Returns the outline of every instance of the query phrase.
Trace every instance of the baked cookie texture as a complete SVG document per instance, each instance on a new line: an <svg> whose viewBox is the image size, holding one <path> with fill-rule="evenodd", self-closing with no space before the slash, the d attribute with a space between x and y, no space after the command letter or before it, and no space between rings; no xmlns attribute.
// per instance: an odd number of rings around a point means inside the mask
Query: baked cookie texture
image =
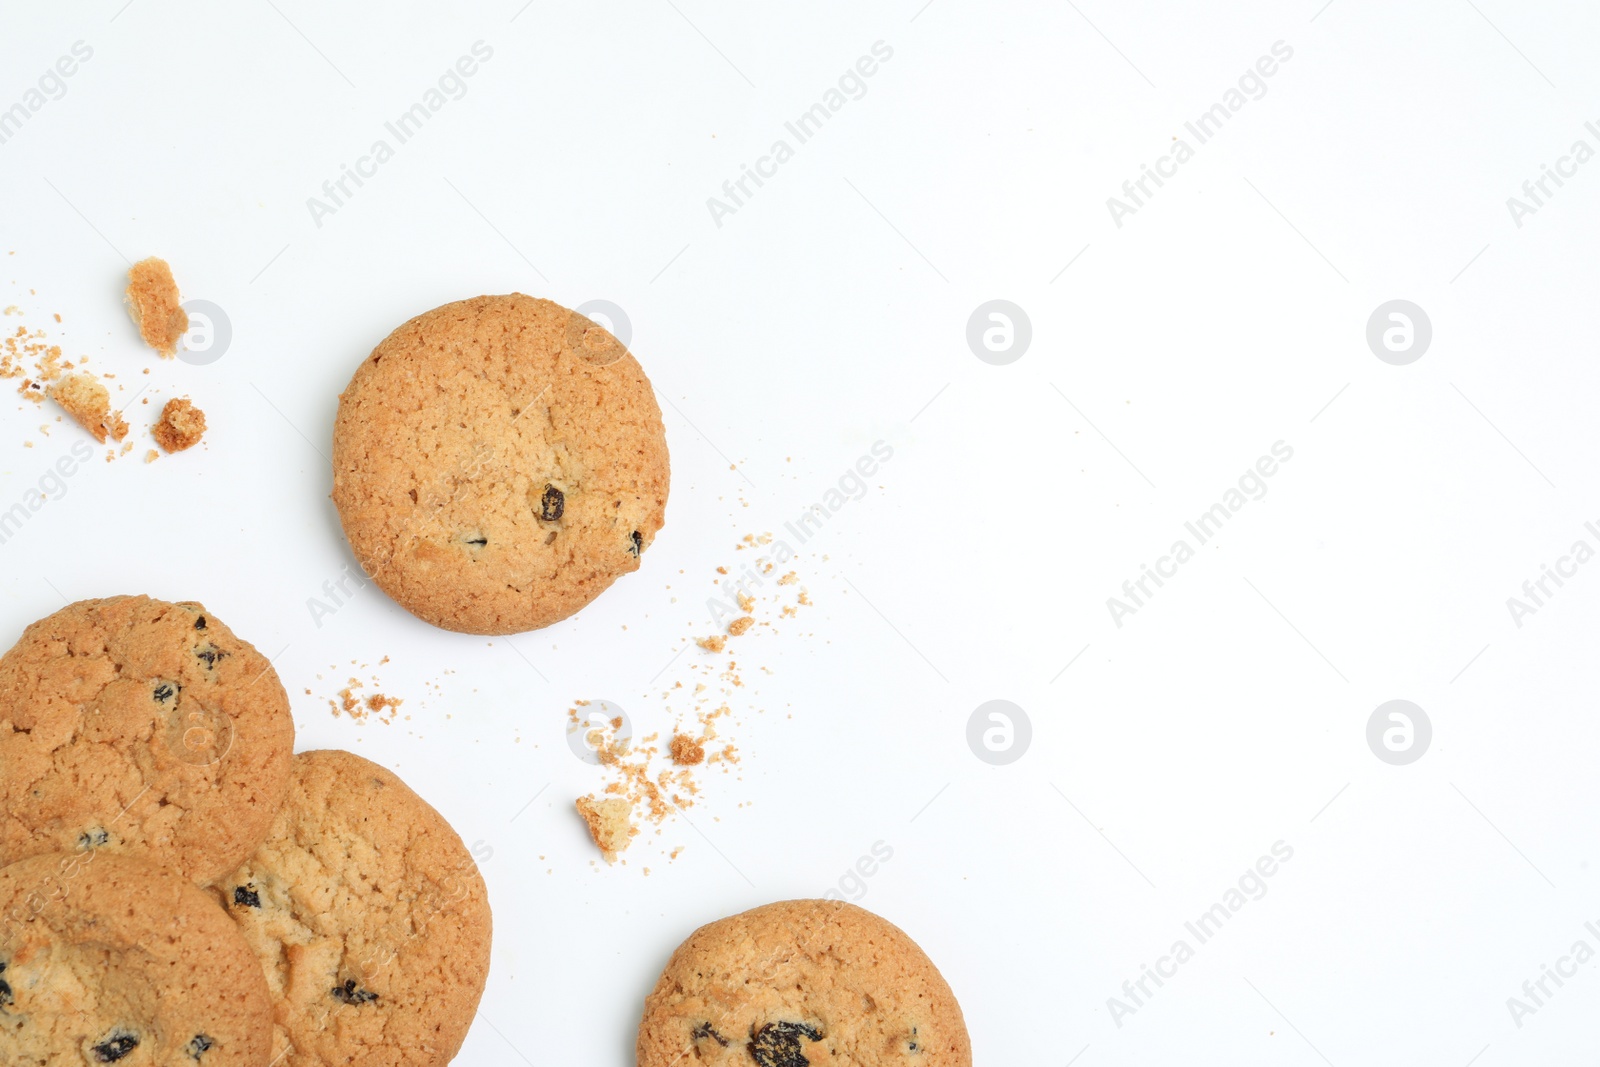
<svg viewBox="0 0 1600 1067"><path fill-rule="evenodd" d="M132 265L129 272L129 283L125 292L125 304L145 343L165 358L176 357L178 343L189 327L188 316L181 306L179 291L167 262L157 257L149 257Z"/></svg>
<svg viewBox="0 0 1600 1067"><path fill-rule="evenodd" d="M261 1067L268 1062L272 1031L271 1001L259 965L235 927L205 892L178 876L131 857L83 850L34 857L0 869L0 1062L10 1067L118 1063L130 1067L189 1064L201 1067Z"/></svg>
<svg viewBox="0 0 1600 1067"><path fill-rule="evenodd" d="M152 435L161 448L169 454L185 450L199 443L206 429L206 421L204 413L186 398L174 398L167 401L158 420L152 427Z"/></svg>
<svg viewBox="0 0 1600 1067"><path fill-rule="evenodd" d="M94 376L87 374L71 374L50 387L49 396L102 445L109 435L117 441L123 440L128 432L127 422L111 410L109 391Z"/></svg>
<svg viewBox="0 0 1600 1067"><path fill-rule="evenodd" d="M334 500L358 563L400 606L444 629L480 634L507 634L545 627L580 610L625 573L636 570L664 520L670 466L661 415L650 382L633 356L600 326L553 302L513 294L462 300L420 315L393 331L361 365L340 398L333 443Z"/></svg>
<svg viewBox="0 0 1600 1067"><path fill-rule="evenodd" d="M843 1065L854 1067L971 1067L970 1042L958 1002L937 969L910 937L889 922L852 904L820 900L793 900L760 907L701 927L675 951L646 1002L637 1042L637 1067L695 1064L716 1067L792 1067Z"/></svg>
<svg viewBox="0 0 1600 1067"><path fill-rule="evenodd" d="M484 883L468 850L446 821L392 772L351 753L321 749L296 755L289 796L269 835L252 857L212 889L251 945L267 978L275 1011L274 1063L281 1067L335 1065L431 1067L449 1063L463 1042L488 976L492 921Z"/></svg>
<svg viewBox="0 0 1600 1067"><path fill-rule="evenodd" d="M144 596L118 596L73 604L27 627L18 643L0 658L0 864L47 852L93 851L137 854L204 884L236 867L264 837L287 790L295 730L286 693L268 660L197 602L169 603Z"/></svg>

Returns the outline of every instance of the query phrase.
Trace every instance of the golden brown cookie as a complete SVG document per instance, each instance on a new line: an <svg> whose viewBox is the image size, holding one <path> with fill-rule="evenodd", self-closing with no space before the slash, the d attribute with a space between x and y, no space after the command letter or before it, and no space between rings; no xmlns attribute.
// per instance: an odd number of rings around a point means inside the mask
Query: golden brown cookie
<svg viewBox="0 0 1600 1067"><path fill-rule="evenodd" d="M150 257L132 265L129 272L129 283L125 292L125 304L144 341L164 358L172 358L176 355L178 343L189 327L188 316L181 306L179 291L168 264L158 257Z"/></svg>
<svg viewBox="0 0 1600 1067"><path fill-rule="evenodd" d="M668 492L669 462L661 416L649 380L627 349L593 322L552 302L514 294L461 300L414 318L390 334L359 367L340 399L334 433L334 500L358 562L385 592L412 613L447 630L503 635L547 626L580 610L622 574L635 570L661 525Z"/></svg>
<svg viewBox="0 0 1600 1067"><path fill-rule="evenodd" d="M971 1067L971 1049L961 1010L951 990L928 957L906 934L882 918L851 904L823 900L795 900L767 905L701 927L676 950L647 1000L637 1042L637 1067L702 1064L714 1067L818 1067L847 1064L851 1067Z"/></svg>
<svg viewBox="0 0 1600 1067"><path fill-rule="evenodd" d="M12 1067L118 1063L128 1067L187 1064L202 1067L263 1067L268 1061L272 1033L270 999L259 965L233 924L206 893L172 873L131 857L86 850L37 856L0 869L0 1063Z"/></svg>
<svg viewBox="0 0 1600 1067"><path fill-rule="evenodd" d="M390 771L348 752L324 750L296 755L289 796L265 842L236 872L213 887L260 960L273 996L276 1026L273 1056L278 1067L319 1067L336 1064L430 1066L448 1064L463 1042L488 976L491 920L484 882L461 839L440 815Z"/></svg>
<svg viewBox="0 0 1600 1067"><path fill-rule="evenodd" d="M237 866L263 838L283 798L288 780L295 731L286 694L268 660L197 603L171 604L140 595L77 602L33 624L0 660L0 864L41 853L89 848L112 853L135 853L203 884Z"/></svg>

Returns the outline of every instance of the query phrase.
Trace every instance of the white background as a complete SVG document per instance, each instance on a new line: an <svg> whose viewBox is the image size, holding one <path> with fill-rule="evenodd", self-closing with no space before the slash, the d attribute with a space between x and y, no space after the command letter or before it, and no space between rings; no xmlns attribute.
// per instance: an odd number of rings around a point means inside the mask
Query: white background
<svg viewBox="0 0 1600 1067"><path fill-rule="evenodd" d="M1600 119L1600 14L1585 5L1470 1L1204 4L824 2L767 9L703 1L386 6L361 15L292 0L233 3L0 4L0 108L16 103L77 40L94 55L0 152L1 301L126 385L139 449L109 465L96 459L1 548L4 643L65 600L127 592L201 601L275 660L295 706L299 747L344 746L392 767L492 857L484 863L497 925L489 989L459 1062L629 1064L641 1001L673 946L698 924L768 900L825 893L878 841L894 850L860 899L919 939L960 996L979 1064L1542 1064L1592 1061L1599 1052L1600 960L1589 962L1518 1029L1505 1003L1600 920L1594 657L1600 566L1584 568L1519 629L1505 603L1600 518L1593 466L1599 162L1583 168L1519 229L1505 202ZM432 630L369 587L318 628L306 602L352 561L329 499L329 437L338 393L369 349L404 319L454 298L511 291L626 308L635 352L661 395L674 466L667 524L642 566L573 620L507 642ZM739 775L704 774L703 802L609 868L599 865L571 804L604 780L567 750L562 723L574 699L607 697L627 707L641 733L671 727L660 691L693 673L715 566L743 563L733 543L797 517L879 439L895 453L796 563L816 604L796 622L740 642ZM127 259L167 257L186 293L227 309L233 346L211 366L159 362L138 344L119 301ZM1138 614L1113 624L1106 602L1281 439L1294 457ZM1294 55L1141 211L1115 226L1105 203L1280 40ZM1279 840L1295 850L1267 887L1119 1028L1107 1004ZM705 204L881 39L894 57L720 228ZM494 56L354 197L316 226L306 205L480 39ZM18 501L79 432L5 402L0 505ZM1364 341L1368 315L1397 297L1426 309L1433 345L1409 367L1380 363ZM1401 697L1427 710L1433 746L1409 767L1380 762L1364 738L1373 708ZM968 315L994 297L1026 309L1034 340L1011 366L981 363L964 340ZM1020 761L992 768L967 748L968 715L996 697L1026 709L1034 738ZM163 398L181 393L209 413L205 448L143 466L145 424ZM331 717L325 701L351 672L408 701L392 726Z"/></svg>

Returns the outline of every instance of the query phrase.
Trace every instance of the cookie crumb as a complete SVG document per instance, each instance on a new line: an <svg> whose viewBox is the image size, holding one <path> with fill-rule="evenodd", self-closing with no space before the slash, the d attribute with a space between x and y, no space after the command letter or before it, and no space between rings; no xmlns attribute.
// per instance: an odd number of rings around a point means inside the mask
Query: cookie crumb
<svg viewBox="0 0 1600 1067"><path fill-rule="evenodd" d="M149 449L145 455L144 462L148 464L159 458L160 453L155 449Z"/></svg>
<svg viewBox="0 0 1600 1067"><path fill-rule="evenodd" d="M187 399L174 398L168 401L163 409L159 420L152 428L152 435L161 448L170 454L188 449L200 441L206 429L205 414Z"/></svg>
<svg viewBox="0 0 1600 1067"><path fill-rule="evenodd" d="M181 306L179 291L168 264L160 258L150 257L133 265L129 271L129 283L124 297L131 316L146 344L165 358L176 357L178 341L189 328L188 316Z"/></svg>
<svg viewBox="0 0 1600 1067"><path fill-rule="evenodd" d="M751 616L747 615L731 621L728 626L728 633L733 636L740 636L747 632L754 624L754 620Z"/></svg>
<svg viewBox="0 0 1600 1067"><path fill-rule="evenodd" d="M577 798L576 809L587 825L590 834L608 864L615 862L619 853L627 848L636 831L631 822L632 806L627 800L619 797L596 799L593 795Z"/></svg>
<svg viewBox="0 0 1600 1067"><path fill-rule="evenodd" d="M705 751L703 742L682 734L675 734L671 742L671 758L676 765L683 766L692 766L702 764L705 759Z"/></svg>
<svg viewBox="0 0 1600 1067"><path fill-rule="evenodd" d="M70 416L93 435L98 443L105 443L108 434L117 441L123 440L128 430L127 424L119 414L111 413L108 390L90 374L72 374L50 388L49 395Z"/></svg>
<svg viewBox="0 0 1600 1067"><path fill-rule="evenodd" d="M718 653L722 652L725 648L726 644L726 638L721 635L714 635L708 637L696 639L696 644L701 648L707 651Z"/></svg>

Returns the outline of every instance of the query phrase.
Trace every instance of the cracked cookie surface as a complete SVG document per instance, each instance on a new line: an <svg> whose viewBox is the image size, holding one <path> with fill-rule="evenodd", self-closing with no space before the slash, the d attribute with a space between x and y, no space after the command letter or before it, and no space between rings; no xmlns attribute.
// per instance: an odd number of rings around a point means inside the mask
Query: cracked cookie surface
<svg viewBox="0 0 1600 1067"><path fill-rule="evenodd" d="M131 857L86 850L37 856L0 869L0 1062L10 1067L118 1063L128 1067L187 1064L202 1067L259 1067L267 1062L271 1041L271 1004L260 966L238 931L206 893L175 874Z"/></svg>
<svg viewBox="0 0 1600 1067"><path fill-rule="evenodd" d="M660 412L648 379L633 356L599 325L550 301L513 294L479 297L442 306L402 324L361 364L341 397L334 432L334 500L357 561L385 592L413 614L445 629L482 634L514 633L547 626L580 610L623 574L634 570L663 523L670 466Z"/></svg>
<svg viewBox="0 0 1600 1067"><path fill-rule="evenodd" d="M850 903L820 900L794 900L767 905L710 924L697 930L675 951L646 1002L637 1042L637 1067L691 1064L717 1067L972 1067L970 1043L958 1002L935 966L909 936L887 921Z"/></svg>
<svg viewBox="0 0 1600 1067"><path fill-rule="evenodd" d="M274 1061L280 1067L339 1065L433 1067L450 1062L463 1042L488 976L491 918L484 884L470 853L445 819L389 770L348 752L325 750L297 754L287 801L255 855L212 888L258 957L272 995L275 1018Z"/></svg>
<svg viewBox="0 0 1600 1067"><path fill-rule="evenodd" d="M267 659L197 603L168 603L140 595L77 602L27 627L18 643L0 658L0 864L47 852L68 852L81 848L139 855L203 884L233 869L264 837L288 786L294 731L287 695Z"/></svg>

